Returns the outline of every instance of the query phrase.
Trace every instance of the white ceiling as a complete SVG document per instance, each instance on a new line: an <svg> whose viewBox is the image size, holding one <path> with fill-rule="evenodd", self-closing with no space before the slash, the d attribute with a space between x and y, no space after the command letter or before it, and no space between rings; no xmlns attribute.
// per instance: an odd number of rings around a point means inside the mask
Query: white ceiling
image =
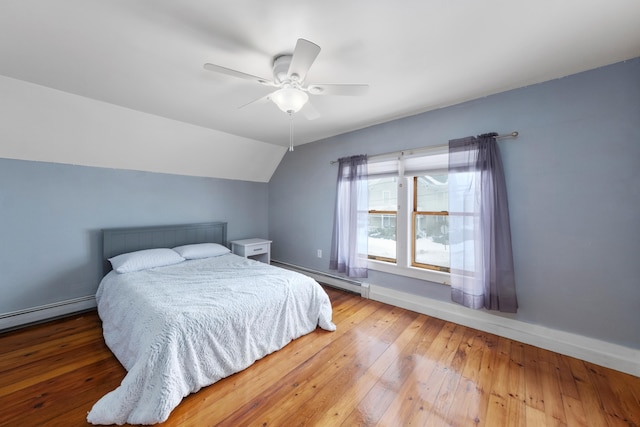
<svg viewBox="0 0 640 427"><path fill-rule="evenodd" d="M270 92L269 87L204 70L202 64L209 62L270 79L272 58L278 54L291 53L298 37L316 42L322 49L306 80L311 83L369 83L371 91L364 97L311 96L311 101L322 116L311 122L298 115L294 120L296 145L301 144L405 116L528 85L640 56L640 0L548 0L526 1L504 0L323 0L55 0L0 0L0 74L10 77L167 118L273 144L288 146L289 132L288 117L270 103L237 108Z"/></svg>

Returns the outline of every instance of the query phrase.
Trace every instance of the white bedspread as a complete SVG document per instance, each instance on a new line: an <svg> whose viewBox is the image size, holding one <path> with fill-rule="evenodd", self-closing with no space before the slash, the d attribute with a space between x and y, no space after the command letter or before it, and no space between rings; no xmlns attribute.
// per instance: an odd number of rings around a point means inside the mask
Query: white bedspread
<svg viewBox="0 0 640 427"><path fill-rule="evenodd" d="M300 274L234 255L230 254L213 258L189 261L176 265L126 274L109 273L101 282L96 297L106 343L128 372L120 386L103 397L94 405L86 419L92 424L154 424L164 421L185 396L247 367L266 355L280 349L292 340L315 330L317 326L330 331L335 330L330 301L325 291L312 279Z"/></svg>

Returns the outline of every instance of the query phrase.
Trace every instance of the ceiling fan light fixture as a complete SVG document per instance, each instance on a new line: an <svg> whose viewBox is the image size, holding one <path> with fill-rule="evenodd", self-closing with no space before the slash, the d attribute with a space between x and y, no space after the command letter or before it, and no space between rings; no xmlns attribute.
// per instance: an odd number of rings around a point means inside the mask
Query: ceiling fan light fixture
<svg viewBox="0 0 640 427"><path fill-rule="evenodd" d="M307 102L309 98L306 92L292 87L285 87L278 90L271 95L270 98L278 107L281 111L288 113L294 113L299 111Z"/></svg>

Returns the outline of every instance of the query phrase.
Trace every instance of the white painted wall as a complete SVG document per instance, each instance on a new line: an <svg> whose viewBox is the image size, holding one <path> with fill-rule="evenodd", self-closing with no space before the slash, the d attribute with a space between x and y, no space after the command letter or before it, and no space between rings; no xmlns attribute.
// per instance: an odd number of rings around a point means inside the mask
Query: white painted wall
<svg viewBox="0 0 640 427"><path fill-rule="evenodd" d="M268 182L285 153L286 148L125 108L18 80L0 76L0 158L40 161L205 177L261 182Z"/></svg>

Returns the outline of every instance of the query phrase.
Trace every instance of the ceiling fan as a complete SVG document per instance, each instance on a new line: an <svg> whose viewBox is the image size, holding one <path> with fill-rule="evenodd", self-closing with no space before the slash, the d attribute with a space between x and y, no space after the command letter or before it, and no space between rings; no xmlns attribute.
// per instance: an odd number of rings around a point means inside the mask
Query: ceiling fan
<svg viewBox="0 0 640 427"><path fill-rule="evenodd" d="M293 54L287 54L274 57L272 67L273 79L267 79L217 65L209 63L204 64L205 69L235 77L256 82L260 84L276 88L276 90L265 96L242 106L240 108L251 104L272 101L284 112L291 116L305 107L302 112L308 119L312 120L320 116L309 101L309 95L332 95L353 96L364 95L368 90L369 85L363 84L306 84L305 79L310 68L321 50L319 46L307 40L301 38L297 40ZM292 151L292 136L290 142L290 151Z"/></svg>

